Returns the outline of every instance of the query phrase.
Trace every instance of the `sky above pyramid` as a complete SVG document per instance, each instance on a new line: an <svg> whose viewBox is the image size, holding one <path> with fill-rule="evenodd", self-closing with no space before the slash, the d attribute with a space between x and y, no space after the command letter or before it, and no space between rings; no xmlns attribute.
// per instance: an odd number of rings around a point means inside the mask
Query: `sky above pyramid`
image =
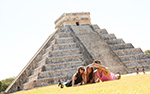
<svg viewBox="0 0 150 94"><path fill-rule="evenodd" d="M1 0L0 3L0 58L1 56L0 65L0 80L18 75L24 67L29 61L46 40L51 33L55 32L55 28L54 21L64 13L77 12L91 12L91 20L92 24L98 24L99 28L104 28L110 33L114 33L117 38L122 38L127 43L132 43L136 49L139 47L144 51L150 49L149 42L149 36L150 26L149 28L150 20L150 15L149 11L150 7L149 5L150 1L148 0L140 1L142 0L123 0L125 1L117 0L79 0L52 0L54 1L46 0L24 0L26 1L18 0Z"/></svg>

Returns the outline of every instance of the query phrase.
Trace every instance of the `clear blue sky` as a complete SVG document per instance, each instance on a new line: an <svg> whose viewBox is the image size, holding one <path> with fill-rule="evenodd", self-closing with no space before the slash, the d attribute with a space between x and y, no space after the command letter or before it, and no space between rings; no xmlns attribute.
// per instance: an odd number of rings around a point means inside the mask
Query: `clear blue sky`
<svg viewBox="0 0 150 94"><path fill-rule="evenodd" d="M38 50L42 45L51 33L55 32L55 28L54 21L60 16L64 13L75 12L91 12L91 22L94 24L98 24L100 28L105 28L110 33L114 33L117 38L122 38L127 43L132 43L136 49L139 47L144 51L150 48L149 39L150 39L149 35L150 29L150 0L0 0L0 80L18 75L24 67L32 57Z"/></svg>

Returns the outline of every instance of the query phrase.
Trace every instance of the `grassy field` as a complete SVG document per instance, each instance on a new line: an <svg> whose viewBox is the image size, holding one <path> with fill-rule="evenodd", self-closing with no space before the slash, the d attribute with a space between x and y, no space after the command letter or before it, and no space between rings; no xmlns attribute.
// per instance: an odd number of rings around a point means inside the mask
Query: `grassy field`
<svg viewBox="0 0 150 94"><path fill-rule="evenodd" d="M146 75L141 74L140 75L136 75L124 76L119 80L103 82L104 83L100 82L100 83L84 85L76 87L68 87L70 88L65 87L62 89L58 87L55 85L48 86L37 88L25 91L22 91L14 93L12 94L101 94L99 93L104 94L150 94L150 74L144 74Z"/></svg>

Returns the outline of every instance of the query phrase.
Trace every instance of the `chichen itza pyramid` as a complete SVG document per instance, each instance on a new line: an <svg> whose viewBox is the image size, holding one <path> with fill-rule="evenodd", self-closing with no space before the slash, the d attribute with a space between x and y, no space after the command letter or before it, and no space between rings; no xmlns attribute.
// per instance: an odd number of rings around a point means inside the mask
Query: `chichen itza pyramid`
<svg viewBox="0 0 150 94"><path fill-rule="evenodd" d="M77 71L77 67L81 66L85 66L92 63L93 60L101 60L103 64L109 68L111 72L115 73L119 71L123 74L135 72L135 68L136 66L140 67L144 66L146 71L150 69L150 54L146 54L139 48L134 48L134 46L130 43L126 43L121 39L117 39L115 35L114 34L110 34L105 30L107 29L102 29L97 25L95 25L91 24L90 12L82 12L80 13L65 13L60 16L55 22L56 28L55 26L56 31L48 37L48 38L33 57L27 64L17 77L15 79L12 83L6 90L5 92L15 92L21 90L31 89L32 88L45 86L54 84L58 84L57 83L59 79L64 79L65 81L71 79L73 74Z"/></svg>

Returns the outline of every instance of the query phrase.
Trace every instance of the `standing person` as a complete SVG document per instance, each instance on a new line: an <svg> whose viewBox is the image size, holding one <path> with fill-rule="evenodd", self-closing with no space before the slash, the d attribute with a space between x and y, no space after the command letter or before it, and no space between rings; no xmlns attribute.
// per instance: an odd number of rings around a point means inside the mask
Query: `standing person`
<svg viewBox="0 0 150 94"><path fill-rule="evenodd" d="M136 67L136 73L139 74L139 69L140 68Z"/></svg>
<svg viewBox="0 0 150 94"><path fill-rule="evenodd" d="M73 75L72 80L68 81L70 82L65 82L64 84L60 81L59 83L61 87L62 88L63 88L65 84L66 87L77 86L82 85L84 80L83 81L85 74L84 76L85 68L82 66L81 65L78 69L78 71Z"/></svg>
<svg viewBox="0 0 150 94"><path fill-rule="evenodd" d="M86 67L85 78L85 84L89 84L90 82L90 84L96 82L94 80L95 74L94 76L94 71L93 67L89 65L89 66Z"/></svg>
<svg viewBox="0 0 150 94"><path fill-rule="evenodd" d="M120 72L118 75L115 75L112 73L104 66L102 64L99 60L95 60L92 64L92 66L96 68L98 70L94 73L96 73L97 78L101 80L102 82L107 81L118 79L122 78L121 77L121 76ZM96 80L96 82L97 82L97 81Z"/></svg>
<svg viewBox="0 0 150 94"><path fill-rule="evenodd" d="M143 70L142 68L143 74L145 74L145 71L144 66L142 66Z"/></svg>

